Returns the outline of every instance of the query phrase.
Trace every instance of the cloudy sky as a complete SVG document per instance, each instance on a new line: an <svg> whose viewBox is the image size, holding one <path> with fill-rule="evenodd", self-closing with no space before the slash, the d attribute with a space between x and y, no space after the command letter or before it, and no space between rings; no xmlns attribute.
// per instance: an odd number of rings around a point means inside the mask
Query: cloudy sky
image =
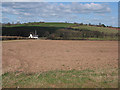
<svg viewBox="0 0 120 90"><path fill-rule="evenodd" d="M71 22L85 23L89 23L96 24L103 23L106 25L118 26L118 3L116 2L81 2L2 2L2 22L4 23L11 22L15 22L19 21L23 23L26 22L32 22L36 21L37 22L41 21L48 22L66 22L64 21Z"/></svg>

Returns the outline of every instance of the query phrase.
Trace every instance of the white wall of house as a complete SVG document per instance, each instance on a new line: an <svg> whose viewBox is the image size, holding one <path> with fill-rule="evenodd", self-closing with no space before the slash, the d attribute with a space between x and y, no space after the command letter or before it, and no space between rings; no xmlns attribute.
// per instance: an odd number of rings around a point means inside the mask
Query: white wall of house
<svg viewBox="0 0 120 90"><path fill-rule="evenodd" d="M28 38L31 38L38 39L38 35L33 36L31 33Z"/></svg>

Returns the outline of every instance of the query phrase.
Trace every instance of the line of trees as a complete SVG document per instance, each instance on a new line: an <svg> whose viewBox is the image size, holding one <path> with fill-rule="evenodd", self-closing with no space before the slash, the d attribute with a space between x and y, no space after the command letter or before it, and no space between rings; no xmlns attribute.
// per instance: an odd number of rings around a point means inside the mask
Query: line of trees
<svg viewBox="0 0 120 90"><path fill-rule="evenodd" d="M113 38L117 38L118 37L118 33L114 34L114 33L109 34L102 32L97 31L83 30L78 29L80 30L76 30L78 31L71 29L73 30L61 29L59 30L58 30L54 33L49 36L48 38L53 39L67 39L65 40L72 39L79 39L92 38L107 38L108 37Z"/></svg>
<svg viewBox="0 0 120 90"><path fill-rule="evenodd" d="M78 23L74 22L74 24L77 24L74 26L86 25L86 26L90 26L103 27L110 27L111 28L113 26L108 26L104 24L100 23L97 25L89 23L90 24Z"/></svg>
<svg viewBox="0 0 120 90"><path fill-rule="evenodd" d="M39 25L41 23L45 23L41 21L39 22L32 22L22 23L19 21L15 23L14 22L10 23L11 22L6 23L2 23L3 28L4 27L6 26L10 26L23 25Z"/></svg>

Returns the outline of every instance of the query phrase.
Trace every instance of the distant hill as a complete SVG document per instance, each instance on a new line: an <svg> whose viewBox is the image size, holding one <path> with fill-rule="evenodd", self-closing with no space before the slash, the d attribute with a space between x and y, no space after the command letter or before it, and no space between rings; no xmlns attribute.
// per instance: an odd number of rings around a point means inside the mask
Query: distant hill
<svg viewBox="0 0 120 90"><path fill-rule="evenodd" d="M94 39L92 40L97 39L95 40L99 39L116 40L118 39L118 30L117 28L101 26L92 25L82 24L83 25L76 23L65 23L49 22L46 23L42 22L37 23L34 22L32 23L17 24L3 25L2 30L2 35L5 36L17 36L28 37L30 33L35 31L36 30L39 37L46 37L48 39L63 39L67 40L72 39L72 40L77 39L77 40L86 39Z"/></svg>

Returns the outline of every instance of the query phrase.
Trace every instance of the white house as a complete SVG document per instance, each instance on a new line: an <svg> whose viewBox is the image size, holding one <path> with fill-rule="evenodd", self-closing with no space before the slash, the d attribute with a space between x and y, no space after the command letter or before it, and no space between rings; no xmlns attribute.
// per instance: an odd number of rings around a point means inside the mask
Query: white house
<svg viewBox="0 0 120 90"><path fill-rule="evenodd" d="M38 34L37 36L36 32L35 30L35 34L30 34L28 38L34 39L38 39Z"/></svg>

